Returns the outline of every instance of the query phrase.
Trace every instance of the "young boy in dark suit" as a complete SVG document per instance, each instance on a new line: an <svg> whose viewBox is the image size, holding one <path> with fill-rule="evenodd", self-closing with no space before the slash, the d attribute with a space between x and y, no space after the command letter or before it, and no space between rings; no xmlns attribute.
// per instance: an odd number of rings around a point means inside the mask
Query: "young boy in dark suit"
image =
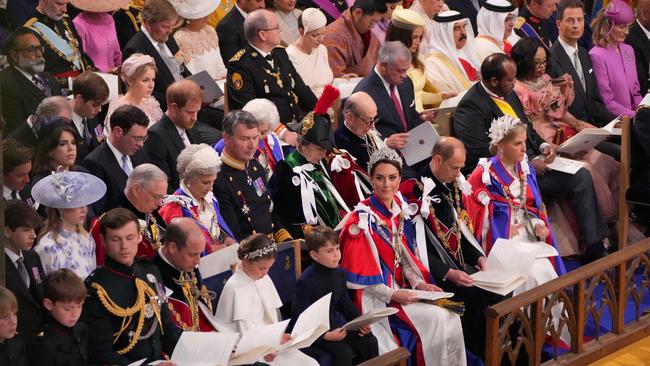
<svg viewBox="0 0 650 366"><path fill-rule="evenodd" d="M42 305L44 271L38 254L31 250L36 238L35 229L40 226L40 219L36 211L25 202L17 200L6 201L4 208L5 225L4 229L5 249L6 286L13 293L17 300L18 307L20 311L18 315L18 331L27 343L41 331L44 312Z"/></svg>
<svg viewBox="0 0 650 366"><path fill-rule="evenodd" d="M49 313L44 325L43 334L38 336L30 345L29 349L40 350L30 354L31 365L48 366L88 366L87 345L87 329L84 323L79 321L84 302L87 294L87 290L81 278L69 269L60 269L47 275L44 282L45 296L43 300L43 306Z"/></svg>
<svg viewBox="0 0 650 366"><path fill-rule="evenodd" d="M328 293L332 292L330 307L330 330L305 351L309 354L318 357L324 354L330 354L334 357L333 364L339 366L353 365L378 356L378 346L377 339L370 332L370 326L363 327L358 331L345 332L341 327L360 315L350 298L346 287L345 272L338 267L341 256L338 236L332 229L319 225L306 235L306 243L310 256L314 263L306 269L296 283L293 313L291 328L299 315L313 303Z"/></svg>
<svg viewBox="0 0 650 366"><path fill-rule="evenodd" d="M17 335L17 320L18 304L15 296L6 288L0 286L0 365L25 366L29 365L27 357L25 345L21 337Z"/></svg>

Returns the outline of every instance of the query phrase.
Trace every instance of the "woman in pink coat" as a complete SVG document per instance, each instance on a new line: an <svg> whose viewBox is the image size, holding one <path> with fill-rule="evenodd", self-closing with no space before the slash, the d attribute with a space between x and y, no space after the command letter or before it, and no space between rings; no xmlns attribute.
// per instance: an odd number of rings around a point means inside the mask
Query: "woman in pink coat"
<svg viewBox="0 0 650 366"><path fill-rule="evenodd" d="M607 108L612 113L617 115L624 114L632 117L642 98L635 65L635 56L632 47L624 43L628 30L629 25L634 21L634 15L632 10L625 2L618 0L614 0L607 6L601 9L592 23L593 37L594 46L589 52L593 65L593 69L602 97Z"/></svg>

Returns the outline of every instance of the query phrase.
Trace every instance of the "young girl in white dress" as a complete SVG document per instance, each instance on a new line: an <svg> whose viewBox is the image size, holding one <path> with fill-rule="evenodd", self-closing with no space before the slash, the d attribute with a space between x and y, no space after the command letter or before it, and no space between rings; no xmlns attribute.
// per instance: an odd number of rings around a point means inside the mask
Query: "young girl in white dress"
<svg viewBox="0 0 650 366"><path fill-rule="evenodd" d="M278 316L282 302L268 273L277 256L277 246L265 234L254 234L242 241L238 250L238 256L241 262L238 268L230 279L226 282L217 306L216 317L222 322L224 326L235 332L243 332L261 326L276 323L280 320ZM318 365L317 361L298 350L293 350L280 353L272 353L265 356L263 361L270 365L298 365L303 366ZM282 345L290 340L290 334L284 334L281 341Z"/></svg>
<svg viewBox="0 0 650 366"><path fill-rule="evenodd" d="M47 219L34 250L38 253L46 274L65 268L69 269L82 279L86 278L96 267L96 245L94 239L83 227L88 211L87 206L102 198L106 191L106 185L98 178L92 175L80 172L65 171L58 173L51 174L37 182L32 189L32 197L38 201L41 205L46 206Z"/></svg>

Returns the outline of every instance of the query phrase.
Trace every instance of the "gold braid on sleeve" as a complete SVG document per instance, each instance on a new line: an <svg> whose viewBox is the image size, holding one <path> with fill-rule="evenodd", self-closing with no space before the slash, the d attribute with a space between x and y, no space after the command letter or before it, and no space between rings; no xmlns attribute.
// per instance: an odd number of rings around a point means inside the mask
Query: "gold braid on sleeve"
<svg viewBox="0 0 650 366"><path fill-rule="evenodd" d="M135 302L131 307L123 308L116 304L108 295L105 289L97 283L92 283L92 287L96 289L99 300L107 311L113 315L122 318L122 324L119 330L114 335L113 344L115 344L120 337L129 326L134 315L139 312L137 327L127 347L117 351L118 354L123 355L132 350L139 340L144 325L145 315L145 307L147 302L152 306L162 331L162 324L160 312L157 302L157 296L153 289L143 280L136 278L135 281L137 292L137 297Z"/></svg>

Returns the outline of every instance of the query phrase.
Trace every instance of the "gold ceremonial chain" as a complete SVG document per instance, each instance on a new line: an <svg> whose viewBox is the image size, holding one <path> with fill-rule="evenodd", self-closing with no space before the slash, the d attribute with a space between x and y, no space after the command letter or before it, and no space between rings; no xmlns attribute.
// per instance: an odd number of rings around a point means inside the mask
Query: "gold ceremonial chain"
<svg viewBox="0 0 650 366"><path fill-rule="evenodd" d="M283 82L280 76L280 71L274 72L266 68L263 69L267 72L266 73L274 77L278 86L282 89L283 87Z"/></svg>
<svg viewBox="0 0 650 366"><path fill-rule="evenodd" d="M157 251L161 248L162 244L161 245L161 240L156 219L151 214L147 214L145 229L150 235L150 245Z"/></svg>
<svg viewBox="0 0 650 366"><path fill-rule="evenodd" d="M128 345L124 348L116 352L122 356L134 348L138 341L144 325L145 315L145 307L147 302L152 308L161 327L161 332L163 331L160 311L158 306L156 293L149 286L146 282L136 277L135 282L137 293L137 297L133 306L126 308L122 308L110 299L105 289L97 283L92 283L92 287L96 289L98 298L106 310L113 315L123 319L120 330L113 334L114 335L113 344L117 343L117 341L131 323L133 317L136 313L140 313L136 329ZM145 301L145 295L149 299Z"/></svg>
<svg viewBox="0 0 650 366"><path fill-rule="evenodd" d="M512 214L515 215L514 223L515 225L520 224L516 215L520 210L524 210L524 218L527 219L528 218L524 224L527 234L531 234L533 238L537 237L535 233L533 227L532 234L529 227L530 223L529 214L526 206L527 196L527 185L525 175L522 170L519 172L518 177L520 184L520 188L519 203L516 205L512 203L511 197L516 198L512 193L507 185L500 180L491 170L490 174L502 185L508 205L512 211Z"/></svg>
<svg viewBox="0 0 650 366"><path fill-rule="evenodd" d="M386 233L382 230L378 230L378 232L383 239L390 243L393 249L394 253L394 271L396 271L399 266L401 262L401 233L403 232L404 218L402 213L399 214L399 222L397 231L391 230L388 226L383 219L378 225L384 228L389 232L391 237L389 238ZM392 220L392 218L389 219Z"/></svg>
<svg viewBox="0 0 650 366"><path fill-rule="evenodd" d="M207 306L212 312L212 304L211 300L217 296L213 293L215 292L208 291L204 285L199 291L198 282L195 273L191 272L192 273L181 273L180 279L174 279L174 281L182 287L183 294L187 301L190 311L193 325L184 324L178 317L179 322L184 330L188 330L199 331L199 317L200 311L198 302L200 298L204 299ZM190 276L190 278L186 278L186 274Z"/></svg>
<svg viewBox="0 0 650 366"><path fill-rule="evenodd" d="M460 262L463 269L465 265L464 258L461 247L461 235L456 215L454 215L454 222L451 228L449 228L446 234L442 233L440 226L440 222L436 215L435 209L432 203L430 206L430 211L433 216L433 223L435 227L436 233L438 233L443 244L448 251ZM463 214L467 217L467 213L460 207L460 197L459 190L456 183L452 182L455 192L455 202L445 195L442 195L444 199L448 202L453 212L454 212L458 215L459 219L463 219ZM457 242L455 251L451 248L449 241L452 234L456 233Z"/></svg>

